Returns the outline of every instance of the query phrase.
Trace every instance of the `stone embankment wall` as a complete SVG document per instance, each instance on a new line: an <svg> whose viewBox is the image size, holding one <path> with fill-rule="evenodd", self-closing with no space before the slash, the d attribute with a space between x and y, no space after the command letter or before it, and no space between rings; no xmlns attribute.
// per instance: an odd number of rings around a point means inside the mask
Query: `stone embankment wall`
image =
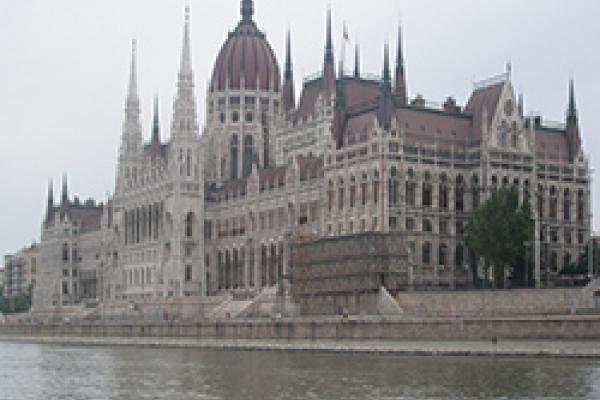
<svg viewBox="0 0 600 400"><path fill-rule="evenodd" d="M347 320L340 318L324 320L253 320L239 321L235 320L194 323L140 322L115 322L105 323L97 322L83 323L76 325L63 324L35 325L0 325L0 335L25 337L30 336L83 337L121 337L125 338L148 337L162 337L208 339L241 339L294 340L428 340L488 339L492 338L507 339L569 339L600 339L600 316L555 316L551 317L475 318L405 319L386 320L382 319Z"/></svg>
<svg viewBox="0 0 600 400"><path fill-rule="evenodd" d="M400 292L396 295L396 299L406 315L424 317L449 317L462 316L466 317L481 316L549 315L564 315L583 309L589 309L594 307L593 296L587 288L554 288L547 289L476 290L462 291Z"/></svg>

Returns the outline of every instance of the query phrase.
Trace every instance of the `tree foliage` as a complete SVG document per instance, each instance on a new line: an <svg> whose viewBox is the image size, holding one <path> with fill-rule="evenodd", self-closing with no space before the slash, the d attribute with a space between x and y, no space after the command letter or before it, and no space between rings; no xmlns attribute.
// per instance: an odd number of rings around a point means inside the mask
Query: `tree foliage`
<svg viewBox="0 0 600 400"><path fill-rule="evenodd" d="M511 275L520 277L524 284L527 274L523 271L527 262L525 245L530 237L532 222L531 209L527 199L519 205L519 195L516 188L500 189L493 192L490 199L485 202L481 207L473 211L465 228L465 242L470 251L478 258L483 258L487 266L493 268L494 286L500 288L504 287L505 272L510 271Z"/></svg>
<svg viewBox="0 0 600 400"><path fill-rule="evenodd" d="M588 275L589 271L589 267L588 263L589 253L588 247L586 247L577 260L566 266L562 270L560 274L564 276L571 276ZM596 266L600 257L600 246L595 242L592 243L594 255L593 256L594 270L596 270Z"/></svg>
<svg viewBox="0 0 600 400"><path fill-rule="evenodd" d="M0 312L8 314L13 313L27 312L31 306L32 289L31 286L28 289L27 293L22 293L16 296L9 298L4 297L2 288L0 286Z"/></svg>

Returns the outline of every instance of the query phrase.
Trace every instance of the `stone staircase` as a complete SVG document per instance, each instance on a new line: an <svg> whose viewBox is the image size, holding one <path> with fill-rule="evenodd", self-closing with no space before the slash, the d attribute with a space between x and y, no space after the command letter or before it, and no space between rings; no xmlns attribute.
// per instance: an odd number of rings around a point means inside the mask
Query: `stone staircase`
<svg viewBox="0 0 600 400"><path fill-rule="evenodd" d="M233 297L230 293L225 300L210 313L207 317L209 319L215 319L215 320L236 318L247 308L253 303L254 299L248 298L237 299Z"/></svg>

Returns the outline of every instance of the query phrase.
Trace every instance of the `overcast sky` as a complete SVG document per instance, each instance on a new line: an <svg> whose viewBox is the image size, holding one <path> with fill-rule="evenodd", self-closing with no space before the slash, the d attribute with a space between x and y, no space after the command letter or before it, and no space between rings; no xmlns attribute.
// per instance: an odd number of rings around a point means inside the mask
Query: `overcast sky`
<svg viewBox="0 0 600 400"><path fill-rule="evenodd" d="M239 18L239 0L0 0L0 190L0 255L13 252L39 238L48 178L54 178L55 198L59 197L61 173L68 172L70 192L104 201L108 191L112 193L128 75L131 38L139 42L139 82L145 138L149 136L153 94L159 93L163 139L167 137L180 53L184 5L192 6L192 46L200 121L204 121L204 96L217 52ZM464 104L476 80L502 73L508 60L512 61L514 86L525 94L526 112L538 112L550 120L563 121L566 109L568 78L574 75L585 150L595 165L600 144L600 119L594 114L600 111L600 52L595 42L600 36L600 2L585 0L487 0L419 1L397 0L301 0L255 0L256 18L282 62L286 29L291 28L297 93L303 77L321 69L325 14L329 3L333 11L336 51L339 58L343 21L347 22L351 42L360 41L364 72L381 73L383 44L387 37L395 48L398 21L402 19L410 96L422 93L428 100L441 101L451 94ZM598 201L594 202L595 228L600 228ZM594 185L594 199L600 198L599 185Z"/></svg>

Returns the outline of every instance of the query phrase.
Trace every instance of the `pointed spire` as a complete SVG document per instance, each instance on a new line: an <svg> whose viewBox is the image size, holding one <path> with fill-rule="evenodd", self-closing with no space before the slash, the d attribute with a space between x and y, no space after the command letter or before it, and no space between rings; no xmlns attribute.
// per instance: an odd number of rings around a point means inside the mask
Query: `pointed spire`
<svg viewBox="0 0 600 400"><path fill-rule="evenodd" d="M359 77L360 79L360 49L358 44L356 44L355 49L355 53L354 72L354 77L358 79Z"/></svg>
<svg viewBox="0 0 600 400"><path fill-rule="evenodd" d="M566 134L569 151L569 157L570 161L574 161L579 153L581 146L581 139L578 121L578 114L576 105L574 84L574 80L571 78L569 85L569 102L566 121Z"/></svg>
<svg viewBox="0 0 600 400"><path fill-rule="evenodd" d="M344 69L343 60L339 60L339 66L338 79L336 85L336 108L346 108L346 102L344 86Z"/></svg>
<svg viewBox="0 0 600 400"><path fill-rule="evenodd" d="M333 44L332 33L332 20L331 9L328 9L327 15L326 36L326 42L325 53L324 64L333 64L334 62Z"/></svg>
<svg viewBox="0 0 600 400"><path fill-rule="evenodd" d="M171 133L173 137L178 136L192 136L197 134L197 120L196 101L194 91L194 75L192 67L191 54L190 27L190 8L186 5L185 12L185 22L184 27L180 69L178 75L177 92L173 108L172 128Z"/></svg>
<svg viewBox="0 0 600 400"><path fill-rule="evenodd" d="M396 63L395 90L395 94L401 104L407 104L407 94L406 81L404 61L403 48L402 27L399 23L398 32L397 54Z"/></svg>
<svg viewBox="0 0 600 400"><path fill-rule="evenodd" d="M68 196L68 187L67 174L65 173L63 174L62 183L62 184L61 204L65 206L68 202L69 197Z"/></svg>
<svg viewBox="0 0 600 400"><path fill-rule="evenodd" d="M291 34L289 28L287 32L286 45L286 58L285 73L285 77L286 81L289 80L293 79L292 57L291 54Z"/></svg>
<svg viewBox="0 0 600 400"><path fill-rule="evenodd" d="M155 95L154 102L154 112L152 130L152 137L151 142L153 145L160 144L160 134L159 111L159 106L158 97L159 96Z"/></svg>
<svg viewBox="0 0 600 400"><path fill-rule="evenodd" d="M121 146L120 153L122 157L127 155L130 156L137 153L141 148L143 140L140 119L140 102L138 93L137 72L137 43L135 39L132 42L132 51L128 91L126 100L125 111L125 118L122 129Z"/></svg>
<svg viewBox="0 0 600 400"><path fill-rule="evenodd" d="M52 210L51 209L54 205L54 197L53 186L53 182L52 178L50 178L48 184L47 201L48 207L48 211Z"/></svg>
<svg viewBox="0 0 600 400"><path fill-rule="evenodd" d="M291 51L291 34L289 29L288 29L286 41L286 60L284 80L283 93L284 109L286 113L293 109L295 106L295 97L293 75L293 69Z"/></svg>
<svg viewBox="0 0 600 400"><path fill-rule="evenodd" d="M325 93L329 94L333 94L335 90L336 81L336 77L334 61L333 43L332 34L332 22L331 9L328 9L327 13L326 32L326 41L324 61L322 86Z"/></svg>
<svg viewBox="0 0 600 400"><path fill-rule="evenodd" d="M518 97L518 111L520 116L523 117L524 115L524 97L522 93L520 93Z"/></svg>
<svg viewBox="0 0 600 400"><path fill-rule="evenodd" d="M384 46L384 57L383 78L383 85L384 89L390 89L391 91L391 75L390 68L389 49L389 45L387 41L386 42Z"/></svg>
<svg viewBox="0 0 600 400"><path fill-rule="evenodd" d="M54 206L53 182L51 178L50 177L48 184L47 200L46 221L50 221L53 212Z"/></svg>
<svg viewBox="0 0 600 400"><path fill-rule="evenodd" d="M576 122L577 116L577 110L575 96L574 81L571 77L569 84L569 103L567 116L570 118L574 119Z"/></svg>
<svg viewBox="0 0 600 400"><path fill-rule="evenodd" d="M403 76L404 74L404 58L403 53L402 32L402 28L400 24L399 23L398 32L397 54L396 63L396 69L397 77L399 76Z"/></svg>
<svg viewBox="0 0 600 400"><path fill-rule="evenodd" d="M137 79L137 42L134 38L132 41L132 48L129 83L127 101L127 106L132 107L139 106L138 86Z"/></svg>
<svg viewBox="0 0 600 400"><path fill-rule="evenodd" d="M253 18L254 10L253 0L242 0L241 3L241 9L242 21L247 22L251 22Z"/></svg>
<svg viewBox="0 0 600 400"><path fill-rule="evenodd" d="M190 41L190 7L186 5L185 10L185 20L183 40L181 59L180 68L180 80L186 78L192 74L191 56Z"/></svg>

